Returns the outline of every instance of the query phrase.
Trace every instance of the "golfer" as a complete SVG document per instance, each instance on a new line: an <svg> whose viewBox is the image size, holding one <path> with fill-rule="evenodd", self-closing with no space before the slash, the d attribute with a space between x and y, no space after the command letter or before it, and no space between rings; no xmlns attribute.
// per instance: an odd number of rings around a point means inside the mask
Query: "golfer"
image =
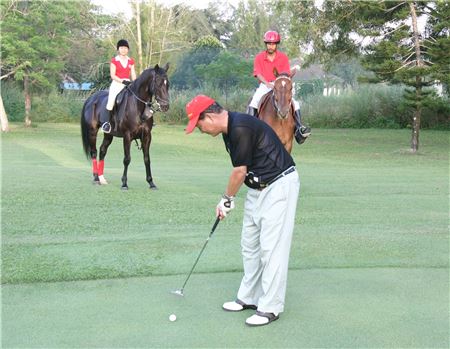
<svg viewBox="0 0 450 349"><path fill-rule="evenodd" d="M277 320L284 309L289 256L300 184L294 161L270 126L245 114L225 111L214 99L204 95L198 95L185 106L189 120L185 133L191 133L196 126L202 133L206 133L214 137L221 133L233 166L224 194L216 208L216 214L221 220L235 207L234 198L244 182L249 188L245 202L241 242L244 273L235 301L223 303L223 310L237 312L249 309L256 310L255 314L246 319L246 324L252 326L262 326Z"/></svg>

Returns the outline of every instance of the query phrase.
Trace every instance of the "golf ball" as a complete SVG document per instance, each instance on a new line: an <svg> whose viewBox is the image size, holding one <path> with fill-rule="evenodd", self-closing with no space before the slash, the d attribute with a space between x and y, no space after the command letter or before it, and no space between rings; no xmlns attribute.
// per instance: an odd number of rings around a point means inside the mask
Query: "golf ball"
<svg viewBox="0 0 450 349"><path fill-rule="evenodd" d="M173 320L174 322L177 318L175 314L172 314L169 316L169 320L173 322Z"/></svg>

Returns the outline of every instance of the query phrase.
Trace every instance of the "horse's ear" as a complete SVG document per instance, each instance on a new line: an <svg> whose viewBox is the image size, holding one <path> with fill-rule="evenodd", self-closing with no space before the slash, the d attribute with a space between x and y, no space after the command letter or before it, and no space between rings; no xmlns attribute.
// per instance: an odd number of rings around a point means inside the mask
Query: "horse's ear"
<svg viewBox="0 0 450 349"><path fill-rule="evenodd" d="M159 66L157 63L154 68L156 70L160 69L159 68Z"/></svg>
<svg viewBox="0 0 450 349"><path fill-rule="evenodd" d="M167 72L168 71L170 66L169 63L170 62L166 63L165 67L164 68L165 71Z"/></svg>
<svg viewBox="0 0 450 349"><path fill-rule="evenodd" d="M279 75L278 71L276 67L273 68L273 72L275 76L276 77L280 76Z"/></svg>

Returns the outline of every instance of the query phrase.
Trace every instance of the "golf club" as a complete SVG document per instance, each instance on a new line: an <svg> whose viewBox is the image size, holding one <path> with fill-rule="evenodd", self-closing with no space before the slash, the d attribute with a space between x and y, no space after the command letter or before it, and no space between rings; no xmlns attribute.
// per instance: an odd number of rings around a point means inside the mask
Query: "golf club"
<svg viewBox="0 0 450 349"><path fill-rule="evenodd" d="M189 279L205 248L207 244L214 232L220 220L218 216L208 237L205 242L196 260L187 277L182 287L179 289L170 292L173 294L180 296L184 296L184 289Z"/></svg>

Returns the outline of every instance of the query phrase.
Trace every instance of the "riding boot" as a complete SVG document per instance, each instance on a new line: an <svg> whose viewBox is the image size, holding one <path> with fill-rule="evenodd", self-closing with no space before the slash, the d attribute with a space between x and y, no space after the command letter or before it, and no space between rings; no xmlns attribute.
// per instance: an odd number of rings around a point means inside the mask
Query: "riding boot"
<svg viewBox="0 0 450 349"><path fill-rule="evenodd" d="M297 143L300 144L304 143L304 141L308 138L311 133L311 131L310 127L302 125L301 122L301 116L299 108L298 110L295 110L295 118L294 116L295 122L295 136L294 134Z"/></svg>
<svg viewBox="0 0 450 349"><path fill-rule="evenodd" d="M258 118L258 109L256 108L254 108L250 106L248 106L246 113L251 116Z"/></svg>

